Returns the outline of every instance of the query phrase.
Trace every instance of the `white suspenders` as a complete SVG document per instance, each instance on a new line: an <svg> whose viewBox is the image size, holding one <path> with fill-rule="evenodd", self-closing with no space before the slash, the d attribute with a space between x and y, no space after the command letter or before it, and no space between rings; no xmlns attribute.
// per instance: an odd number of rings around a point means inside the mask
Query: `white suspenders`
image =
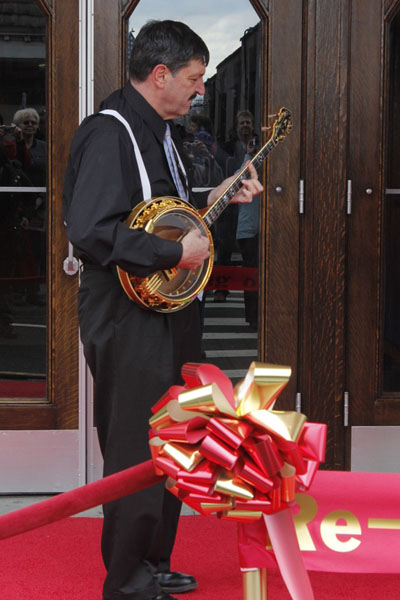
<svg viewBox="0 0 400 600"><path fill-rule="evenodd" d="M112 116L119 120L126 128L130 137L134 148L136 160L139 168L143 195L145 202L149 202L152 198L151 193L151 188L149 178L144 164L143 159L134 135L130 126L124 117L117 111L110 109L104 109L99 113ZM186 178L186 172L178 152L176 151L181 168ZM203 295L203 290L198 295L199 300L201 300Z"/></svg>
<svg viewBox="0 0 400 600"><path fill-rule="evenodd" d="M134 149L139 171L143 193L143 197L146 202L148 202L152 199L150 181L144 164L143 159L134 135L130 126L126 119L117 111L112 109L104 109L99 113L112 116L119 120L126 128L131 139ZM180 156L172 139L171 139L175 152L179 162L179 165L186 179L186 185L188 186L186 171Z"/></svg>
<svg viewBox="0 0 400 600"><path fill-rule="evenodd" d="M149 202L152 198L150 181L144 164L143 159L134 135L131 128L129 124L123 116L117 111L110 109L106 109L101 111L100 110L100 114L104 114L112 116L119 120L126 128L128 132L132 142L134 149L136 160L138 165L142 188L144 202Z"/></svg>

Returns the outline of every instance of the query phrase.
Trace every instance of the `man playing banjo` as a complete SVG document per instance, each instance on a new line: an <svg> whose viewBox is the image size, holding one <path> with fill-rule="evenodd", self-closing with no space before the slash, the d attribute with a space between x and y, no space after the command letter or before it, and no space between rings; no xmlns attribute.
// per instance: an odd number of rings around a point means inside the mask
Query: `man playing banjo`
<svg viewBox="0 0 400 600"><path fill-rule="evenodd" d="M116 274L117 267L136 277L144 278L159 270L169 270L174 268L195 269L210 257L209 239L197 229L190 230L180 241L162 238L140 227L132 229L124 222L135 206L152 198L185 196L188 192L179 156L179 142L172 119L187 113L194 98L205 93L203 78L209 58L208 50L202 39L183 23L171 21L150 21L142 28L133 44L130 65L130 79L123 89L114 92L101 104L103 112L90 116L80 125L72 144L66 177L63 204L68 236L83 264L78 298L80 331L86 358L95 381L95 417L104 463L104 475L108 475L149 459L148 428L149 410L171 385L181 383L180 370L185 362L200 362L200 325L199 302L195 300L177 312L159 312L145 309L127 297ZM178 499L165 490L163 483L104 506L104 522L102 538L102 554L107 573L103 590L103 600L171 600L170 593L178 593L195 588L198 584L192 576L170 571L170 561L180 510ZM263 190L255 169L251 164L248 179L243 181L232 200L246 203ZM210 206L231 182L227 180L209 193L206 203ZM178 185L173 170L177 171L184 191L178 191ZM173 138L166 143L165 136L169 129Z"/></svg>

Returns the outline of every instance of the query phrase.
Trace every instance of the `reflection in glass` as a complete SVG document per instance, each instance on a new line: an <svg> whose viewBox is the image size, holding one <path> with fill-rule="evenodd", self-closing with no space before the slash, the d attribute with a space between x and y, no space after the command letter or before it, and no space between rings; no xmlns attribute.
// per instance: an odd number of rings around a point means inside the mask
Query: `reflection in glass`
<svg viewBox="0 0 400 600"><path fill-rule="evenodd" d="M385 206L384 244L384 351L383 374L383 392L400 392L400 386L400 169L399 165L400 149L400 117L398 108L400 101L400 10L390 25L389 42L389 62L388 131L387 161L386 170L387 176Z"/></svg>
<svg viewBox="0 0 400 600"><path fill-rule="evenodd" d="M239 169L246 159L258 150L261 141L262 61L262 40L260 19L249 0L204 0L199 4L176 0L172 5L154 0L141 0L134 9L128 23L128 57L134 37L145 22L151 19L169 19L183 21L202 37L210 51L210 59L205 78L206 96L195 98L188 116L175 120L181 134L192 188L195 192L215 186ZM218 365L233 381L245 376L250 360L257 360L259 224L259 197L249 206L230 205L213 225L212 231L216 253L214 270L203 298L204 319L203 336L204 359Z"/></svg>
<svg viewBox="0 0 400 600"><path fill-rule="evenodd" d="M21 0L17 2L0 2L0 254L0 399L45 397L46 352L46 176L46 91L45 86L46 64L46 18L35 1Z"/></svg>

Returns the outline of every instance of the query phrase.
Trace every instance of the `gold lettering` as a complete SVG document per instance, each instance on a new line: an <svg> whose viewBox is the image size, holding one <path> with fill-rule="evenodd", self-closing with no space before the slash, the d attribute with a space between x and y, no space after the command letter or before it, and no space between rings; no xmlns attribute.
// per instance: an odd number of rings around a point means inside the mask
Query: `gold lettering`
<svg viewBox="0 0 400 600"><path fill-rule="evenodd" d="M347 541L342 541L337 538L338 535L361 535L361 526L356 516L351 512L344 510L336 510L325 516L321 523L320 529L322 539L328 548L337 552L350 552L356 549L362 541L351 536ZM346 524L338 524L338 520L344 520Z"/></svg>
<svg viewBox="0 0 400 600"><path fill-rule="evenodd" d="M317 514L318 508L316 500L312 496L302 493L300 493L295 495L296 502L300 509L299 513L293 515L299 545L301 550L315 551L316 549L310 533L308 529L307 524L311 522Z"/></svg>
<svg viewBox="0 0 400 600"><path fill-rule="evenodd" d="M400 519L386 519L370 518L372 519L368 519L368 528L375 529L393 529L397 530L400 529Z"/></svg>

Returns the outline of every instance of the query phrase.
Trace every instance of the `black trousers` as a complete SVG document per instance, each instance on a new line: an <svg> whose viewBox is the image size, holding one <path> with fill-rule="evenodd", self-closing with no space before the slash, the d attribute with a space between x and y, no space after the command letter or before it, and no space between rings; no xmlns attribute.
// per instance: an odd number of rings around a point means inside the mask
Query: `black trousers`
<svg viewBox="0 0 400 600"><path fill-rule="evenodd" d="M79 294L79 320L84 352L95 381L95 416L99 439L104 461L104 475L108 475L149 459L150 455L148 440L150 409L171 385L181 383L181 368L184 362L200 362L200 325L198 300L178 312L165 314L143 309L127 297L114 272L86 265L82 273ZM153 576L154 570L168 570L175 537L181 505L175 496L165 491L164 483L152 487L104 506L104 521L102 537L102 554L107 573L103 590L105 600L129 599L146 600L156 595L160 590Z"/></svg>

